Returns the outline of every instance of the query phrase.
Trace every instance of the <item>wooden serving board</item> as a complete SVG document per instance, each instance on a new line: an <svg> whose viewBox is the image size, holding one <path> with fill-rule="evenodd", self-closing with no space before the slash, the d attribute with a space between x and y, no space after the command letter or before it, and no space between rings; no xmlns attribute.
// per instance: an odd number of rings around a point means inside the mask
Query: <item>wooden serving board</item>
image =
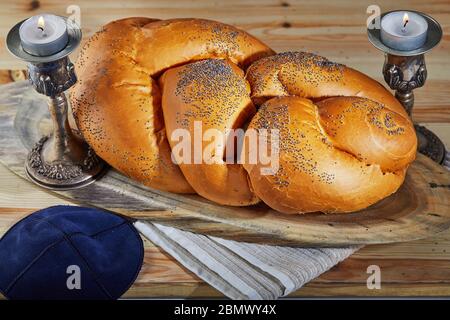
<svg viewBox="0 0 450 320"><path fill-rule="evenodd" d="M340 214L324 214L286 215L278 213L263 204L244 208L219 206L198 196L186 196L163 192L145 187L125 177L112 169L100 180L84 188L70 191L55 191L59 195L76 201L81 204L103 208L135 218L149 220L196 232L242 241L295 246L340 246L354 244L368 244L407 241L429 237L450 227L450 175L447 170L419 154L409 170L405 182L398 192L369 208L356 213ZM46 99L34 92L24 81L0 87L0 162L21 177L25 178L24 163L28 151L41 136L50 132L51 125L47 110Z"/></svg>

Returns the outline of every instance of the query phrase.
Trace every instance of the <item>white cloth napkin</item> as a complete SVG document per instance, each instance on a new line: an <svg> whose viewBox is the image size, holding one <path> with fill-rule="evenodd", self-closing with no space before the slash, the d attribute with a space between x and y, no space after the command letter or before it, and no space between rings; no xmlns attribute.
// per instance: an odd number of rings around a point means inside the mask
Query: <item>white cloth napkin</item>
<svg viewBox="0 0 450 320"><path fill-rule="evenodd" d="M197 234L158 224L141 221L137 221L134 225L145 237L163 249L196 275L228 297L234 299L274 299L289 294L315 278L355 252L360 247L356 246L341 248L296 248L254 244L229 240Z"/></svg>

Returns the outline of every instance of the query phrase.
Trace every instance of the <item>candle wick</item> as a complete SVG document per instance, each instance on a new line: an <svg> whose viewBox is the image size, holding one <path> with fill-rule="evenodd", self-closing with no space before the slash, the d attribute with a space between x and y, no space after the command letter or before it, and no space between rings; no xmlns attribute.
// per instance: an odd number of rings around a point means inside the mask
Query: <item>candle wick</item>
<svg viewBox="0 0 450 320"><path fill-rule="evenodd" d="M406 28L407 23L408 25L409 20L407 19L404 23L403 28Z"/></svg>
<svg viewBox="0 0 450 320"><path fill-rule="evenodd" d="M43 27L42 26L38 26L38 29L42 32L42 36L45 37L47 37L47 35Z"/></svg>

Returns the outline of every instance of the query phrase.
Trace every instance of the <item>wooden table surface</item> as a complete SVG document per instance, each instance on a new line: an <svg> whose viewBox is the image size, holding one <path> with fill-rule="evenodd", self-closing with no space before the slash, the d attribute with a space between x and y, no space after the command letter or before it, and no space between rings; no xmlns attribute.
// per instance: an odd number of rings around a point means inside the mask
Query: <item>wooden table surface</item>
<svg viewBox="0 0 450 320"><path fill-rule="evenodd" d="M106 22L128 16L146 16L164 19L174 17L196 17L213 19L236 25L257 36L278 51L303 50L317 53L360 70L381 81L382 53L373 48L368 42L365 29L366 9L375 1L330 1L256 0L243 1L237 0L221 1L199 0L194 1L138 0L118 0L98 1L90 0L64 1L58 0L24 1L2 0L0 4L0 69L22 69L25 65L9 55L4 45L7 32L17 21L39 13L47 12L66 15L67 6L77 4L81 11L81 22L85 39ZM331 295L386 296L450 296L450 230L425 240L395 244L366 246L346 260L296 292L291 296L327 296ZM382 11L407 8L428 13L440 22L444 31L444 36L440 45L427 55L428 80L423 88L416 90L416 103L413 115L414 120L426 124L450 147L450 36L450 1L435 0L391 1L376 1ZM220 293L189 272L167 254L149 242L145 240L145 264L134 286L126 293L126 297L223 297ZM0 165L0 234L20 218L38 209L57 204L68 204L65 200L56 197L15 176L4 167ZM366 285L367 269L371 265L378 265L381 270L381 290L369 290ZM8 72L0 72L0 82L8 80Z"/></svg>

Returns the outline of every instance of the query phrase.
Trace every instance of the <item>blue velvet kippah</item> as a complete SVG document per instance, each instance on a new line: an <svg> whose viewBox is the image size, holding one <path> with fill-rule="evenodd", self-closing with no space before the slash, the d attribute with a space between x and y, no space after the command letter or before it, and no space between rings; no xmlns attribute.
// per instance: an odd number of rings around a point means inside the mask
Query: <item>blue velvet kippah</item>
<svg viewBox="0 0 450 320"><path fill-rule="evenodd" d="M144 249L142 240L130 221L112 213L95 209L72 206L54 206L37 212L18 222L0 239L0 291L9 299L117 299L133 284L142 266Z"/></svg>

